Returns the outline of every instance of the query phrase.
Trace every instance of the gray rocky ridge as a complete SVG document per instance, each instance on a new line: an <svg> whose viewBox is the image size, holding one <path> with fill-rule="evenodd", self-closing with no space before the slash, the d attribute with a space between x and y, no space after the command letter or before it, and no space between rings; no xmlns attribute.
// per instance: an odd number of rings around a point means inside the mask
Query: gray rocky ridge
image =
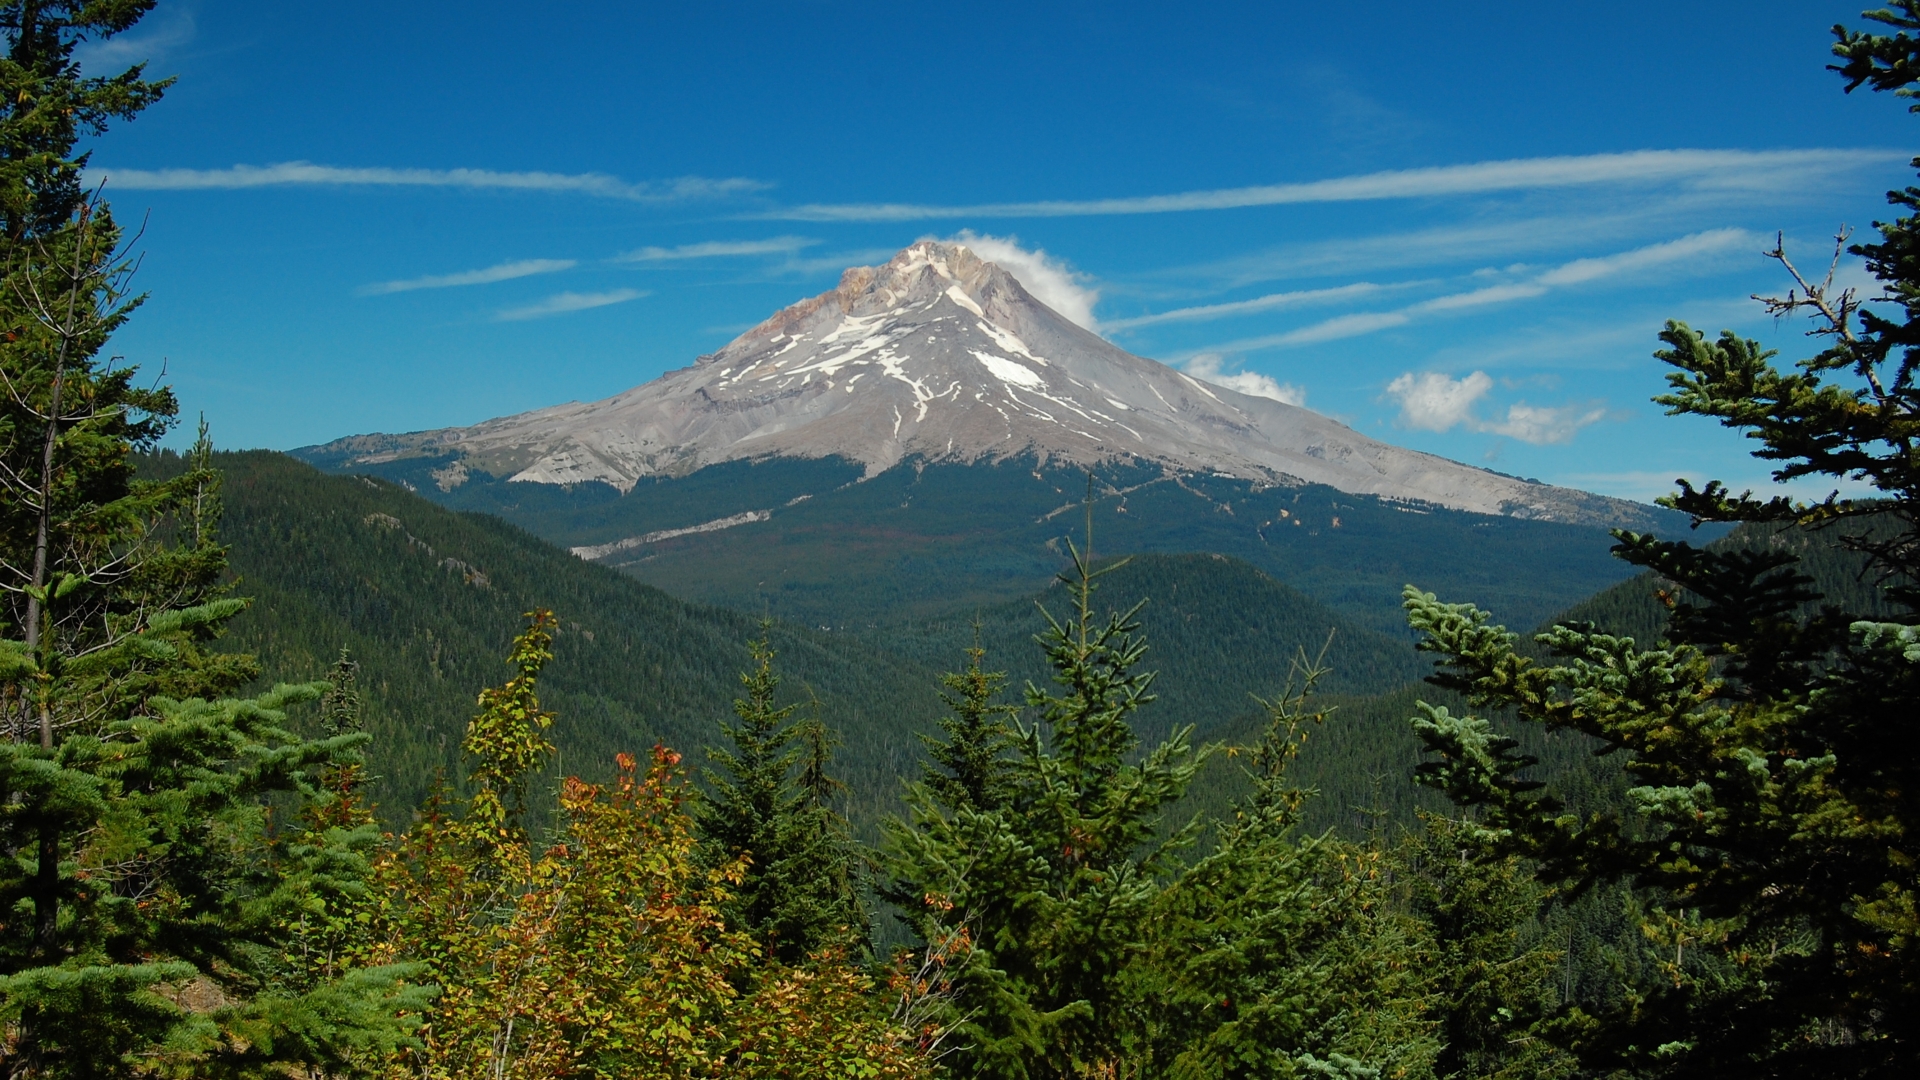
<svg viewBox="0 0 1920 1080"><path fill-rule="evenodd" d="M476 469L522 482L561 484L601 481L627 492L641 477L686 474L710 464L743 458L840 457L862 463L871 476L909 459L963 463L1030 457L1056 467L1126 460L1275 484L1322 483L1340 490L1484 513L1600 524L1643 521L1648 507L1565 488L1526 481L1381 442L1307 409L1205 383L1159 362L1130 354L1041 304L1008 272L957 243L922 241L880 266L848 269L834 290L789 306L697 363L605 400L561 405L464 427L399 435L357 436L314 449L363 464L421 455L456 455L435 477L448 490Z"/></svg>

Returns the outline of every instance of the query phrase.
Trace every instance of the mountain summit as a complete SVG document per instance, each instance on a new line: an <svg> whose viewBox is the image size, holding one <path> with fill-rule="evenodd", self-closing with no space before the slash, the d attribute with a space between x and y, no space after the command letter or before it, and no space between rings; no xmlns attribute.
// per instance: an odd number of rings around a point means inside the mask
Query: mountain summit
<svg viewBox="0 0 1920 1080"><path fill-rule="evenodd" d="M922 240L881 266L847 269L837 288L786 308L697 363L603 401L562 405L459 428L406 434L354 436L311 451L350 464L452 454L456 460L433 475L444 491L463 483L472 468L520 482L565 485L598 481L627 492L643 477L685 475L712 464L738 459L840 458L861 463L870 477L906 460L965 463L1027 457L1055 467L1130 462L1280 485L1321 484L1347 492L1483 513L1594 524L1638 523L1649 508L1580 491L1526 481L1380 442L1310 410L1210 385L1153 360L1135 356L1069 321L1034 298L1012 274L960 244Z"/></svg>

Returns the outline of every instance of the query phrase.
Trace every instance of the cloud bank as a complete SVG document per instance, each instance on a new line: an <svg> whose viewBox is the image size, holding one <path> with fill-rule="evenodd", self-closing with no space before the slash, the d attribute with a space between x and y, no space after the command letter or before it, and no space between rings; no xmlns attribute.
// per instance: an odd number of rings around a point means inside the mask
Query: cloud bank
<svg viewBox="0 0 1920 1080"><path fill-rule="evenodd" d="M522 321L553 316L623 303L649 295L647 291L627 288L597 293L561 292L531 305L502 311L495 316L496 321Z"/></svg>
<svg viewBox="0 0 1920 1080"><path fill-rule="evenodd" d="M563 271L577 265L576 260L533 259L503 263L487 268L444 275L433 275L410 279L371 284L358 290L361 295L383 295L425 289L433 289L487 284L541 274Z"/></svg>
<svg viewBox="0 0 1920 1080"><path fill-rule="evenodd" d="M1015 237L1002 238L963 231L952 240L969 248L982 259L994 263L1014 276L1029 293L1042 303L1081 327L1098 333L1100 327L1092 310L1099 299L1099 290L1084 284L1086 277L1064 262L1039 249L1027 250L1021 247Z"/></svg>
<svg viewBox="0 0 1920 1080"><path fill-rule="evenodd" d="M578 194L643 202L665 202L719 197L767 189L768 183L742 178L715 179L689 176L658 183L633 183L602 173L507 172L482 169L436 169L328 166L299 161L265 166L237 165L223 169L159 169L91 168L85 171L85 183L129 190L228 190L292 186L382 186L531 191Z"/></svg>
<svg viewBox="0 0 1920 1080"><path fill-rule="evenodd" d="M1510 405L1503 419L1489 420L1476 415L1476 407L1494 385L1491 377L1478 369L1457 380L1439 372L1404 373L1389 383L1385 391L1400 404L1400 424L1409 428L1443 433L1461 425L1471 431L1506 436L1537 445L1567 443L1583 428L1604 418L1605 408L1593 406L1540 407L1521 402Z"/></svg>
<svg viewBox="0 0 1920 1080"><path fill-rule="evenodd" d="M943 206L901 203L813 204L766 212L763 217L782 220L884 222L966 217L1018 218L1148 214L1233 209L1277 205L1440 197L1601 185L1640 185L1678 183L1705 190L1792 190L1834 173L1905 161L1908 155L1892 150L1817 148L1767 151L1681 149L1510 160L1389 171L1309 182L1199 191L1153 196L1083 200L1052 200Z"/></svg>

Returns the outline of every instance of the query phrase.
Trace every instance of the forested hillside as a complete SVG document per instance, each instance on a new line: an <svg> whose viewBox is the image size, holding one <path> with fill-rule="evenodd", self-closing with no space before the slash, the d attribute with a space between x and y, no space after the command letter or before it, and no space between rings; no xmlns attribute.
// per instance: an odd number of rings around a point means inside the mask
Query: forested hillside
<svg viewBox="0 0 1920 1080"><path fill-rule="evenodd" d="M258 655L264 684L318 677L345 647L361 666L378 799L390 819L417 804L440 769L459 776L458 738L473 710L473 693L497 677L499 658L529 609L550 606L561 619L542 694L559 716L555 770L602 776L618 751L638 752L658 741L693 755L715 741L749 661L746 643L761 631L752 614L680 601L604 567L582 561L491 515L453 512L381 479L325 475L283 454L243 452L215 456L225 478L222 541L229 546L238 589L254 606L233 624L219 647ZM1211 555L1146 555L1105 576L1098 601L1108 609L1140 608L1158 700L1140 715L1150 732L1193 723L1201 740L1218 737L1281 688L1294 655L1327 649L1330 692L1356 698L1405 686L1425 670L1409 641L1367 629L1237 560ZM893 806L921 751L918 738L939 714L937 673L962 666L977 627L989 664L1012 674L1010 701L1028 680L1046 684L1046 662L1034 638L1045 627L1041 606L1065 618L1064 597L1057 586L1036 596L912 623L898 630L852 633L774 623L770 637L792 697L818 696L821 716L841 740L835 767L849 784L851 816L866 823ZM164 476L181 462L168 454L146 459L146 472ZM1394 760L1406 760L1409 748L1401 737ZM1328 773L1351 772L1328 760Z"/></svg>
<svg viewBox="0 0 1920 1080"><path fill-rule="evenodd" d="M128 282L141 261L81 143L141 114L174 84L123 64L166 34L117 42L153 0L0 1L0 706L0 1075L12 1080L1529 1080L1907 1080L1920 1070L1920 725L1920 187L1889 196L1906 215L1857 245L1842 231L1826 279L1808 280L1781 246L1772 252L1791 284L1764 309L1810 320L1818 352L1787 367L1757 341L1669 322L1657 332L1670 412L1713 419L1754 439L1776 476L1866 487L1873 497L1809 503L1678 482L1674 511L1739 530L1716 544L1593 530L1119 463L1094 476L1013 459L978 467L904 465L855 479L832 461L743 463L620 497L429 473L333 476L275 452L217 453L205 421L185 453L162 452L182 413L173 389L122 361L115 335L145 300ZM1898 0L1832 46L1848 89L1920 90L1920 0ZM402 292L575 266L551 260L388 284ZM1006 387L1049 385L1034 369L973 352ZM1834 280L1850 252L1885 291L1867 299ZM645 449L649 435L603 426L588 433ZM618 541L573 554L550 539Z"/></svg>
<svg viewBox="0 0 1920 1080"><path fill-rule="evenodd" d="M438 770L461 774L459 743L479 688L500 680L500 659L530 610L546 606L560 614L553 660L542 693L558 717L554 771L605 776L618 752L640 753L657 741L692 752L712 741L749 662L747 643L761 632L749 614L680 601L600 566L585 563L492 516L450 512L383 480L325 476L282 454L245 451L216 458L225 478L222 541L230 546L238 593L253 602L220 645L259 656L265 683L319 678L344 647L361 666L378 797L390 817L418 803ZM845 743L840 766L863 800L885 792L918 745L910 734L936 711L933 672L874 652L858 641L776 624L768 633L795 688L811 686L825 704L823 714ZM179 460L148 459L155 475Z"/></svg>
<svg viewBox="0 0 1920 1080"><path fill-rule="evenodd" d="M808 625L885 629L1024 597L1044 587L1062 563L1061 537L1079 532L1089 472L1020 459L972 464L907 462L871 477L843 461L781 459L713 465L683 477L648 477L625 495L600 482L566 486L511 482L463 467L457 487L445 483L450 460L419 458L356 465L309 447L299 452L321 467L386 477L450 507L494 513L561 546L600 545L653 536L602 556L605 563L684 598L775 614ZM1097 548L1111 552L1212 552L1242 560L1361 624L1391 635L1404 633L1397 591L1408 581L1480 595L1506 618L1527 626L1624 577L1602 528L1404 504L1316 485L1276 486L1222 476L1173 474L1145 465L1112 464L1094 468ZM1649 510L1677 532L1683 517ZM732 520L728 528L691 532L702 524Z"/></svg>
<svg viewBox="0 0 1920 1080"><path fill-rule="evenodd" d="M554 772L602 775L617 752L638 752L658 741L699 758L728 714L760 622L746 612L685 602L562 551L489 514L455 513L383 479L326 475L282 454L248 452L217 455L227 486L222 536L250 611L232 624L220 647L259 655L265 684L317 677L345 647L362 666L379 803L390 819L419 803L438 771L460 775L459 735L527 609L551 606L562 620L543 692L560 719ZM1440 796L1405 782L1421 755L1405 726L1431 665L1406 639L1371 630L1236 559L1218 555L1147 555L1102 578L1099 602L1106 611L1139 608L1156 701L1138 714L1139 730L1150 739L1191 723L1199 741L1252 742L1261 716L1257 700L1280 692L1294 658L1327 650L1323 696L1336 713L1303 749L1295 775L1324 794L1306 808L1309 824L1353 833L1379 823L1405 827L1417 809L1441 807ZM977 636L989 667L1010 674L1007 700L1017 703L1022 685L1047 682L1047 663L1034 639L1045 627L1042 607L1064 619L1068 599L1058 584L1034 596L908 622L897 629L848 632L775 623L770 635L794 701L812 695L841 742L835 766L847 782L850 817L867 824L894 808L939 709L937 675L960 667ZM1608 798L1619 777L1575 735L1516 730L1558 786L1584 802ZM1548 622L1587 619L1652 641L1665 622L1652 577L1641 575L1604 590ZM1883 602L1859 576L1860 562L1813 534L1796 534L1793 546L1826 595L1848 602ZM1223 804L1244 788L1237 759L1212 761L1194 791L1202 804ZM180 464L167 455L148 460L156 476ZM1751 528L1714 546L1751 546ZM1060 515L1062 538L1080 515Z"/></svg>

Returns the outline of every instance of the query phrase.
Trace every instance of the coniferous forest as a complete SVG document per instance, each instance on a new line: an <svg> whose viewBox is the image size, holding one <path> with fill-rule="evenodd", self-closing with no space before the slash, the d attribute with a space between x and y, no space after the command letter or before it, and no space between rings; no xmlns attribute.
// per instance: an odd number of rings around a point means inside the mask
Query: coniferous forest
<svg viewBox="0 0 1920 1080"><path fill-rule="evenodd" d="M142 70L83 72L75 48L131 29L150 0L1 2L0 225L0 724L0 1070L10 1077L1206 1078L1909 1077L1920 1073L1920 726L1920 456L1920 187L1890 194L1893 218L1855 246L1892 308L1794 270L1772 310L1811 327L1807 356L1782 358L1736 335L1649 326L1671 413L1717 419L1784 476L1864 482L1873 496L1808 503L1682 484L1671 508L1736 530L1710 545L1618 531L1614 553L1640 573L1528 634L1498 625L1467 596L1403 595L1413 647L1218 555L1112 558L1080 527L1055 587L972 620L866 634L801 627L674 599L484 515L454 513L377 478L328 476L276 453L217 453L206 424L187 453L160 449L185 411L168 387L113 358L111 337L139 308L134 237L82 175L81 142L134 119L172 85ZM1908 96L1920 91L1920 0L1900 0L1833 43L1842 88Z"/></svg>

